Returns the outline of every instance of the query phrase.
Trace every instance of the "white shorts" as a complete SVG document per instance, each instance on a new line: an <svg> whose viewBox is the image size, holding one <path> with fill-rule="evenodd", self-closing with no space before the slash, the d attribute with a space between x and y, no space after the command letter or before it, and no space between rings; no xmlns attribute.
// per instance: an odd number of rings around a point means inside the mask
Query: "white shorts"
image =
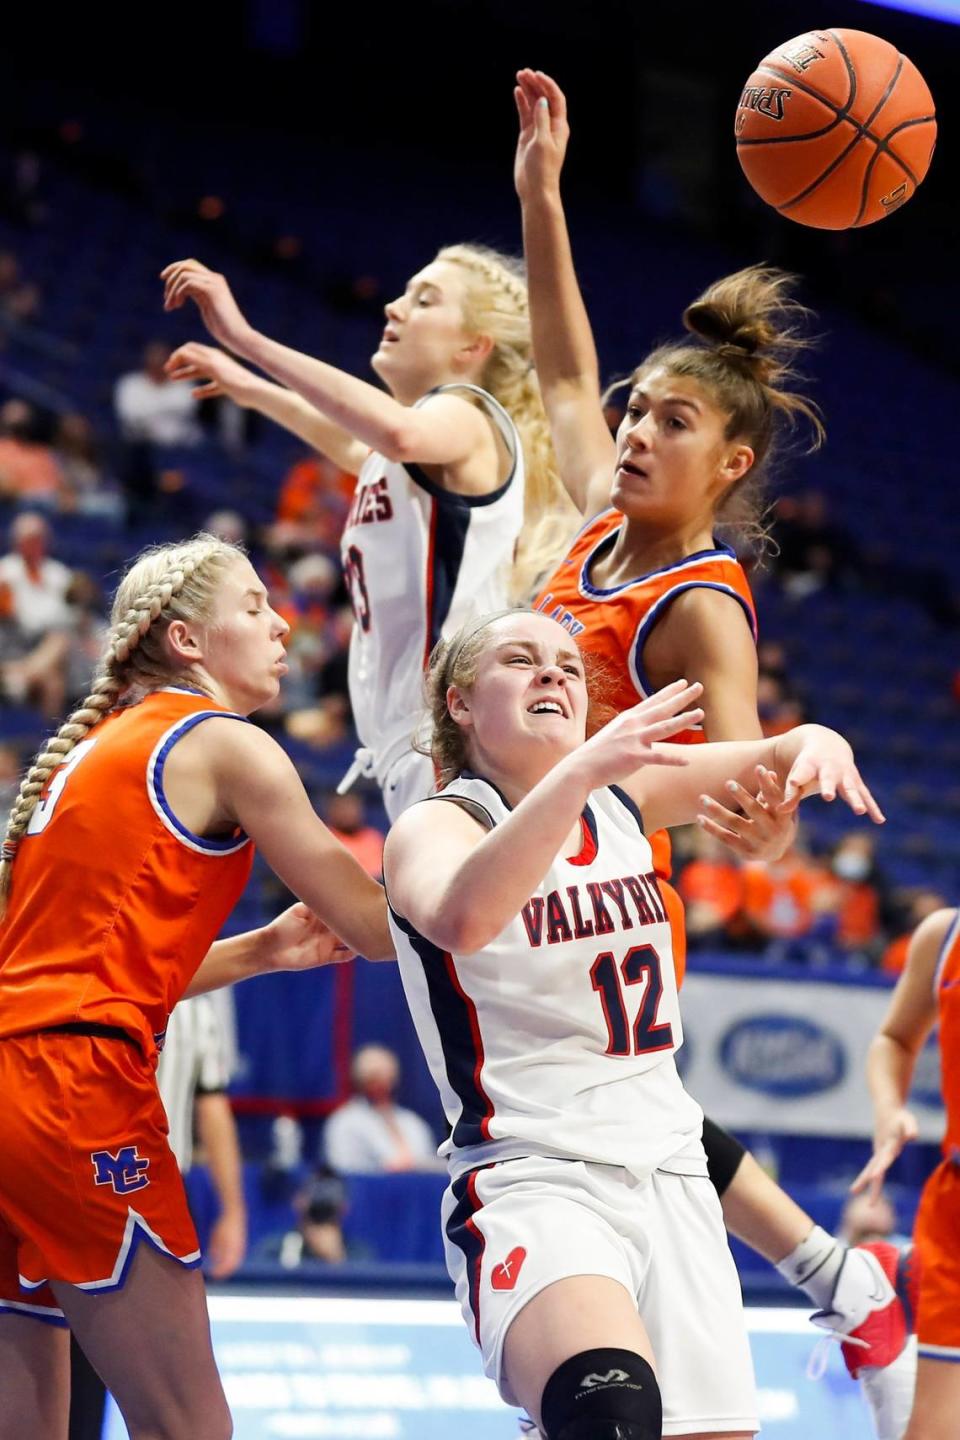
<svg viewBox="0 0 960 1440"><path fill-rule="evenodd" d="M738 1277L728 1246L718 1196L708 1178L658 1171L642 1181L620 1168L575 1161L528 1158L483 1167L457 1178L444 1194L442 1213L447 1263L466 1322L481 1351L485 1370L509 1405L519 1405L503 1371L503 1347L507 1331L520 1310L545 1287L561 1279L588 1274L614 1278L634 1297L653 1349L663 1405L663 1436L757 1430L755 1384Z"/></svg>
<svg viewBox="0 0 960 1440"><path fill-rule="evenodd" d="M413 804L424 799L436 790L436 781L433 762L429 756L410 750L403 753L387 770L382 787L383 804L392 825L403 812Z"/></svg>

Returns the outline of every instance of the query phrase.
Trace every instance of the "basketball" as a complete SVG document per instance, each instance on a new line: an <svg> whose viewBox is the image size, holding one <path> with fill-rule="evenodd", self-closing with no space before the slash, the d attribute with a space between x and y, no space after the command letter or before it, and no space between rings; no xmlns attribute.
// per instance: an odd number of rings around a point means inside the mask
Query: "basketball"
<svg viewBox="0 0 960 1440"><path fill-rule="evenodd" d="M806 226L837 230L864 226L884 218L909 200L927 173L936 141L935 105L926 82L911 61L886 40L854 29L813 30L783 44L766 55L746 82L737 109L735 129L739 162L751 185L761 197L783 215Z"/></svg>

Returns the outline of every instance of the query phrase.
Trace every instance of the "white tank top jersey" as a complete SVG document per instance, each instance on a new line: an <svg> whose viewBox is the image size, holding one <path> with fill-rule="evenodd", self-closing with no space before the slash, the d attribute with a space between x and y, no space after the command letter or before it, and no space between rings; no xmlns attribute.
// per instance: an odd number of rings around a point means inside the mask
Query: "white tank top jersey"
<svg viewBox="0 0 960 1440"><path fill-rule="evenodd" d="M581 820L582 847L574 857L558 857L519 915L483 950L469 955L443 953L391 909L390 921L408 1004L452 1133L439 1152L449 1160L453 1178L481 1165L533 1155L619 1165L642 1179L660 1167L690 1174L707 1174L701 1141L702 1111L682 1086L674 1057L683 1040L669 928L639 810L623 790L611 786L592 793ZM504 821L511 808L490 782L463 775L423 804L440 805L462 796L472 814L488 827Z"/></svg>
<svg viewBox="0 0 960 1440"><path fill-rule="evenodd" d="M508 414L491 395L473 385L442 386L418 400L417 407L438 393L467 392L476 395L503 438L511 459L511 471L501 487L479 497L452 493L433 483L417 465L390 461L373 451L362 466L341 543L342 562L355 616L349 656L349 692L356 728L363 746L372 753L374 772L381 786L391 764L408 749L423 712L423 673L432 647L471 618L506 606L510 565L524 516L524 462L519 436Z"/></svg>

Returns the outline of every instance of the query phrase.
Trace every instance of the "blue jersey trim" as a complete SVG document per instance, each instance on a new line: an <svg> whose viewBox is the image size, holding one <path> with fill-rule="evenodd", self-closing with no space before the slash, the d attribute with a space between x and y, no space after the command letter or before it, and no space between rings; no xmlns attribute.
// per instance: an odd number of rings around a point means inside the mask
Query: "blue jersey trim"
<svg viewBox="0 0 960 1440"><path fill-rule="evenodd" d="M8 1314L20 1316L25 1318L61 1328L69 1328L68 1322L62 1311L51 1308L27 1305L0 1299L0 1314Z"/></svg>
<svg viewBox="0 0 960 1440"><path fill-rule="evenodd" d="M716 557L737 560L734 550L722 542L716 541L712 548L694 552L678 560L650 570L610 588L603 588L593 585L589 578L589 570L603 547L613 543L619 530L619 526L617 531L610 531L600 538L581 564L580 586L583 593L591 598L606 599L621 593L658 575L669 573L695 562Z"/></svg>
<svg viewBox="0 0 960 1440"><path fill-rule="evenodd" d="M223 855L233 853L249 843L249 837L245 834L217 839L197 835L182 824L167 800L163 787L163 773L165 764L174 745L200 723L211 718L226 718L250 723L246 717L228 711L206 710L185 717L168 732L148 764L147 781L148 793L168 827L192 849Z"/></svg>
<svg viewBox="0 0 960 1440"><path fill-rule="evenodd" d="M631 646L633 677L642 694L649 696L653 692L648 676L642 664L642 651L652 630L672 603L683 594L694 589L710 589L729 596L738 602L743 610L755 644L757 639L757 629L755 617L747 601L734 588L715 581L692 580L677 585L658 599L649 610L638 628Z"/></svg>
<svg viewBox="0 0 960 1440"><path fill-rule="evenodd" d="M447 1079L461 1106L461 1113L452 1129L452 1143L458 1147L474 1146L488 1141L482 1126L493 1117L493 1105L483 1089L479 1076L480 1062L470 1018L470 1002L450 977L456 973L452 957L428 940L391 907L390 913L397 926L409 940L411 947L421 962L427 987L430 1007L440 1039Z"/></svg>
<svg viewBox="0 0 960 1440"><path fill-rule="evenodd" d="M621 787L611 784L607 788L620 802L628 811L636 822L641 834L645 835L645 829L641 811L634 801Z"/></svg>

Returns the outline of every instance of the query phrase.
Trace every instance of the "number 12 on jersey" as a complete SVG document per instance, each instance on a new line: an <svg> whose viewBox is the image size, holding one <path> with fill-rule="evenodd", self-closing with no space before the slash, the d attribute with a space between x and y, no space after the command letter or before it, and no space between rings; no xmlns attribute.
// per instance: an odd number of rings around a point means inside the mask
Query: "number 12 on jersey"
<svg viewBox="0 0 960 1440"><path fill-rule="evenodd" d="M657 1014L663 991L660 956L651 945L633 946L627 953L618 968L613 952L605 951L597 956L590 970L592 988L599 993L608 1032L607 1054L613 1056L639 1055L674 1048L673 1027L668 1023L657 1023ZM628 987L642 985L639 1008L631 1030L627 1009Z"/></svg>

